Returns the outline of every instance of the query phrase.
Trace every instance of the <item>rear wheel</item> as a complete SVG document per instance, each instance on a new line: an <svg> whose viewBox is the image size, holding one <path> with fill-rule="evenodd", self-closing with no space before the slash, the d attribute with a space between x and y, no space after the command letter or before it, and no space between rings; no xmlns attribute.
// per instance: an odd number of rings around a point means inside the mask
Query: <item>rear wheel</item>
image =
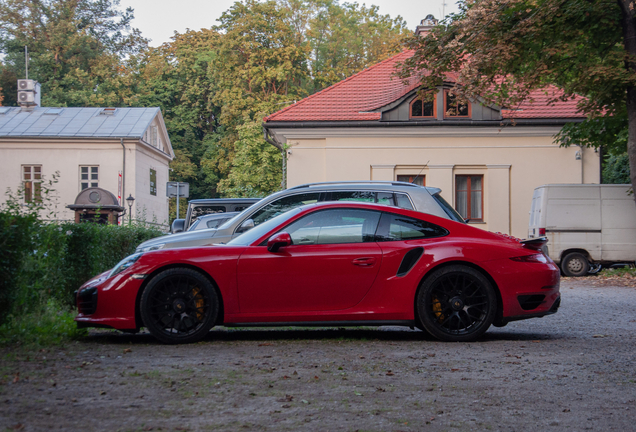
<svg viewBox="0 0 636 432"><path fill-rule="evenodd" d="M423 327L427 331L436 338L446 341L473 341L485 333L494 320L497 306L497 301L495 291L491 283L478 270L462 265L453 265L438 270L424 280L420 288L417 299L417 311Z"/></svg>
<svg viewBox="0 0 636 432"><path fill-rule="evenodd" d="M219 311L219 302L217 293L209 280L195 270L184 268L174 268L162 272L153 277L142 294L140 306L141 316L145 326L153 336L165 343L173 344L194 342L204 338L216 321Z"/></svg>
<svg viewBox="0 0 636 432"><path fill-rule="evenodd" d="M582 254L577 252L573 252L566 255L561 262L561 269L564 275L572 277L584 276L587 275L590 268L590 264L587 258Z"/></svg>

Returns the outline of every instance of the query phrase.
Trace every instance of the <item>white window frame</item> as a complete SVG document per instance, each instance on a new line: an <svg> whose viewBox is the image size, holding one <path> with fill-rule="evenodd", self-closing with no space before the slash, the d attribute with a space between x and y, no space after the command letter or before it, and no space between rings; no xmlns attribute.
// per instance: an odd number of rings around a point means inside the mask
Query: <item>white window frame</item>
<svg viewBox="0 0 636 432"><path fill-rule="evenodd" d="M79 165L79 188L80 192L86 188L95 187L99 187L99 165ZM81 178L84 173L82 171L83 167L87 169L86 173L87 177L86 179ZM94 173L96 176L95 180L92 178ZM85 188L83 185L84 182L87 186Z"/></svg>
<svg viewBox="0 0 636 432"><path fill-rule="evenodd" d="M21 166L21 178L24 191L24 199L25 203L33 202L36 199L41 200L42 167L43 165L35 164L26 164ZM36 168L37 167L39 172L36 173Z"/></svg>

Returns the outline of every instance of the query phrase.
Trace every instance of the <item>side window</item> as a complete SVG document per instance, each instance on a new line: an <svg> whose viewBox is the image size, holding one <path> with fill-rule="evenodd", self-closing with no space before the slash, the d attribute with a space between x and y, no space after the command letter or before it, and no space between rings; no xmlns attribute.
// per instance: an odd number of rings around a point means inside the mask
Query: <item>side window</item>
<svg viewBox="0 0 636 432"><path fill-rule="evenodd" d="M281 198L266 205L259 210L252 214L251 218L254 222L255 226L289 210L303 205L315 203L318 201L320 195L319 191L314 193L307 193L294 195Z"/></svg>
<svg viewBox="0 0 636 432"><path fill-rule="evenodd" d="M338 192L331 192L330 196L327 200L332 201L339 201L360 202L375 203L395 206L395 201L392 192L384 192L362 191L340 191Z"/></svg>
<svg viewBox="0 0 636 432"><path fill-rule="evenodd" d="M383 213L377 237L379 241L391 241L410 240L444 236L448 234L447 230L441 227L428 222L400 215L388 213Z"/></svg>
<svg viewBox="0 0 636 432"><path fill-rule="evenodd" d="M343 192L332 192L329 201L341 201L362 202L375 203L375 192L365 191L345 191Z"/></svg>
<svg viewBox="0 0 636 432"><path fill-rule="evenodd" d="M222 218L210 220L206 223L207 228L216 228L218 227L233 217L228 217L226 218Z"/></svg>
<svg viewBox="0 0 636 432"><path fill-rule="evenodd" d="M369 210L347 209L329 209L313 213L294 222L282 230L289 233L294 245L309 245L375 242L375 233L381 213Z"/></svg>
<svg viewBox="0 0 636 432"><path fill-rule="evenodd" d="M407 194L397 193L395 195L398 207L406 209L414 210L414 208Z"/></svg>
<svg viewBox="0 0 636 432"><path fill-rule="evenodd" d="M194 218L202 216L208 214L218 213L222 213L227 211L226 207L222 205L204 205L200 206L197 206L193 208L191 217Z"/></svg>
<svg viewBox="0 0 636 432"><path fill-rule="evenodd" d="M377 203L386 205L395 206L395 202L394 198L393 193L382 192L378 192L377 195Z"/></svg>

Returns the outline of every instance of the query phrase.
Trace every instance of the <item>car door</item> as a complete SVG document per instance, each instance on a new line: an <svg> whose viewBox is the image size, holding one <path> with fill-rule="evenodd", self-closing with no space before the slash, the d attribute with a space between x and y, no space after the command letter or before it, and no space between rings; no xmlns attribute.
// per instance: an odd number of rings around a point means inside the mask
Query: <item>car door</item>
<svg viewBox="0 0 636 432"><path fill-rule="evenodd" d="M347 208L321 210L309 214L287 226L282 231L290 233L293 244L274 253L268 251L266 246L254 246L247 249L240 258L238 264L238 282L240 309L241 313L267 313L313 311L330 311L346 309L354 306L361 301L372 285L380 267L382 256L381 250L375 241L375 233L381 213L376 211Z"/></svg>

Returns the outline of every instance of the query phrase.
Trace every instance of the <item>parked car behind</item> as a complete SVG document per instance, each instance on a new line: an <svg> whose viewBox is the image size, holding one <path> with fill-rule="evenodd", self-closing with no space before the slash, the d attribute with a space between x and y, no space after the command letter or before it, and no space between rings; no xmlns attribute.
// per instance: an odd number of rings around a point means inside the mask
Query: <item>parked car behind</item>
<svg viewBox="0 0 636 432"><path fill-rule="evenodd" d="M548 236L547 253L558 264L565 276L584 276L591 272L599 271L601 266L622 263L634 264L636 260L636 209L633 196L629 193L633 188L628 184L617 185L611 184L547 184L535 189L530 212L529 229L529 238Z"/></svg>
<svg viewBox="0 0 636 432"><path fill-rule="evenodd" d="M275 325L331 326L390 325L416 326L445 341L472 341L484 334L491 324L502 326L511 321L554 314L560 306L559 268L540 251L545 239L520 241L505 235L492 233L444 218L390 206L353 202L328 202L301 206L270 219L224 245L134 254L124 259L111 270L95 277L80 288L76 297L79 313L75 319L81 327L109 327L134 332L145 326L153 336L165 343L186 343L201 340L214 325L234 326Z"/></svg>
<svg viewBox="0 0 636 432"><path fill-rule="evenodd" d="M359 181L357 182L332 182L307 184L294 187L272 194L239 214L216 229L196 231L161 237L144 242L137 247L137 252L169 248L201 246L219 243L225 243L256 226L278 215L301 205L327 201L347 201L385 204L430 214L463 223L462 217L441 197L439 188L425 187L403 182Z"/></svg>
<svg viewBox="0 0 636 432"><path fill-rule="evenodd" d="M188 231L193 231L213 228L217 228L241 212L235 211L237 212L230 212L207 214L196 218L192 224L188 229Z"/></svg>
<svg viewBox="0 0 636 432"><path fill-rule="evenodd" d="M231 212L238 212L242 211L260 200L260 198L220 198L218 199L199 199L189 201L185 219L175 219L171 226L171 232L176 233L188 231L190 227L198 217L208 214Z"/></svg>

